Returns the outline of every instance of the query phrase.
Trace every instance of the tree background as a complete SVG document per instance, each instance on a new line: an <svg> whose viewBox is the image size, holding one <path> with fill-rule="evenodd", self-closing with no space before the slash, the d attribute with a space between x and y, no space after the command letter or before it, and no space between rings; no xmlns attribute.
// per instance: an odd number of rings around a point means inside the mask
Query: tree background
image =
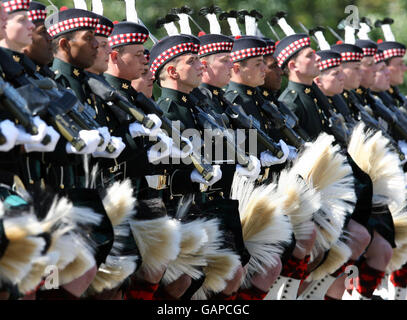
<svg viewBox="0 0 407 320"><path fill-rule="evenodd" d="M298 23L302 23L309 29L319 26L331 26L342 38L344 34L343 30L338 30L337 26L339 22L349 16L345 11L346 6L353 5L357 7L359 12L359 17L369 17L373 23L378 19L390 17L395 21L392 28L397 41L407 44L407 22L406 18L407 8L407 0L316 0L310 1L296 0L196 0L192 2L183 0L136 0L136 6L139 17L155 37L159 39L166 35L164 28L156 29L155 24L158 18L165 16L170 9L187 5L193 10L192 17L205 32L209 32L208 20L199 15L199 9L215 4L225 11L245 9L249 11L256 9L264 16L258 23L259 28L266 37L275 38L266 23L279 11L284 11L288 12L287 21L297 32L303 32ZM104 15L113 21L120 21L125 19L125 0L102 0L104 7ZM73 0L50 0L54 4L59 8L64 5L70 8L74 7ZM382 39L383 35L380 28L374 30L369 34L372 40ZM329 43L333 44L338 40L327 30L324 33ZM226 21L221 21L222 33L231 34ZM191 22L191 28L194 34L198 34L200 30ZM280 28L274 27L281 38L284 36ZM144 46L150 49L153 44L150 39ZM91 7L91 0L85 0L90 11ZM36 0L48 5L48 0ZM407 84L402 89L407 95ZM243 35L244 27L240 25Z"/></svg>

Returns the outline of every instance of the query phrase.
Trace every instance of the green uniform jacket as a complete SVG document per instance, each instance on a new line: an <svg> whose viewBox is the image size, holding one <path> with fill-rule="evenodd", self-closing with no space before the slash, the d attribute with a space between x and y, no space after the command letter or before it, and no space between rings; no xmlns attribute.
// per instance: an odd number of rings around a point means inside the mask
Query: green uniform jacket
<svg viewBox="0 0 407 320"><path fill-rule="evenodd" d="M286 89L282 93L279 98L279 101L283 102L290 110L296 114L299 119L299 125L304 129L311 139L315 139L324 130L324 126L328 126L328 119L322 108L319 104L312 87L307 85L302 84L289 81Z"/></svg>

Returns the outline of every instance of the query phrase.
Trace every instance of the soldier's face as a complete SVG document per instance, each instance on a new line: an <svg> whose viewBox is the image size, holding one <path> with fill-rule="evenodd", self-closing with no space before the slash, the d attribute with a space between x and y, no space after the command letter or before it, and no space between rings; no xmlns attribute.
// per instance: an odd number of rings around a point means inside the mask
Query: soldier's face
<svg viewBox="0 0 407 320"><path fill-rule="evenodd" d="M202 81L203 71L204 68L197 54L187 54L181 55L178 59L176 66L176 72L178 75L178 83L183 87L185 91L190 91L200 85Z"/></svg>
<svg viewBox="0 0 407 320"><path fill-rule="evenodd" d="M244 84L252 87L263 86L265 79L265 74L266 66L264 62L263 56L246 59L246 63L240 64L240 74Z"/></svg>
<svg viewBox="0 0 407 320"><path fill-rule="evenodd" d="M6 26L6 36L8 45L10 49L20 52L22 52L23 48L32 44L32 34L35 27L34 25L28 18L27 12L21 11L9 14Z"/></svg>
<svg viewBox="0 0 407 320"><path fill-rule="evenodd" d="M128 45L124 47L122 52L118 55L117 65L122 75L122 77L130 81L140 78L143 71L144 71L145 65L147 61L144 55L144 49L143 45L139 44L132 45Z"/></svg>
<svg viewBox="0 0 407 320"><path fill-rule="evenodd" d="M5 38L6 36L6 28L8 16L7 11L6 13L5 9L1 3L0 5L0 40Z"/></svg>
<svg viewBox="0 0 407 320"><path fill-rule="evenodd" d="M360 62L345 62L347 63L342 63L341 67L343 72L345 76L344 87L347 90L351 90L356 89L360 86L361 78L360 66Z"/></svg>
<svg viewBox="0 0 407 320"><path fill-rule="evenodd" d="M374 81L374 78L376 70L376 66L375 62L374 57L364 57L361 62L360 70L361 72L361 85L365 88L370 88Z"/></svg>
<svg viewBox="0 0 407 320"><path fill-rule="evenodd" d="M98 50L98 43L95 37L93 30L84 30L75 32L74 38L71 40L69 40L70 46L69 53L72 63L76 66L85 69L91 67L94 63L96 59Z"/></svg>
<svg viewBox="0 0 407 320"><path fill-rule="evenodd" d="M204 69L203 82L208 83L214 86L221 88L227 85L231 78L233 65L230 53L220 53L209 56L206 60L205 59L206 63Z"/></svg>
<svg viewBox="0 0 407 320"><path fill-rule="evenodd" d="M278 91L281 87L282 77L283 73L281 68L278 66L278 62L277 61L273 56L269 55L264 57L264 61L266 66L265 77L265 82L264 86L268 89L274 91Z"/></svg>
<svg viewBox="0 0 407 320"><path fill-rule="evenodd" d="M136 91L141 92L147 97L151 98L152 96L153 88L153 84L154 78L148 66L148 64L146 64L144 70L141 75L141 77L132 81L132 86Z"/></svg>
<svg viewBox="0 0 407 320"><path fill-rule="evenodd" d="M327 96L333 96L342 93L344 88L344 83L345 77L343 72L340 66L323 71L320 75L319 75L315 81L323 93Z"/></svg>
<svg viewBox="0 0 407 320"><path fill-rule="evenodd" d="M390 72L385 63L386 62L381 62L377 64L377 68L374 77L374 81L371 87L370 88L374 91L379 92L388 90L390 87Z"/></svg>
<svg viewBox="0 0 407 320"><path fill-rule="evenodd" d="M98 47L96 60L92 66L90 71L95 73L98 74L104 73L107 69L108 68L109 56L111 52L112 51L108 41L108 38L101 36L96 36L96 39L98 42L99 47Z"/></svg>
<svg viewBox="0 0 407 320"><path fill-rule="evenodd" d="M306 48L299 52L298 56L295 60L295 64L296 72L302 76L303 77L311 78L312 79L319 75L319 64L320 58L315 52L312 48Z"/></svg>
<svg viewBox="0 0 407 320"><path fill-rule="evenodd" d="M33 61L41 65L47 65L51 62L53 58L52 43L52 39L50 35L49 35L43 22L37 22L33 31L32 38L33 39L32 44L24 49L24 53L30 57Z"/></svg>
<svg viewBox="0 0 407 320"><path fill-rule="evenodd" d="M392 86L398 86L403 84L404 82L404 74L407 70L407 66L404 62L402 57L396 57L391 59L388 66L390 73L390 81Z"/></svg>

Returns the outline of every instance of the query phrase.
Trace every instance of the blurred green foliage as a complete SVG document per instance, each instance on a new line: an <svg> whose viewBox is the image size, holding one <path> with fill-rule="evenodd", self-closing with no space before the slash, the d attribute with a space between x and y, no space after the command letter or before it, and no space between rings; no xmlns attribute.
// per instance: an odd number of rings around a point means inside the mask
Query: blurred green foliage
<svg viewBox="0 0 407 320"><path fill-rule="evenodd" d="M397 41L407 44L407 22L405 18L407 11L407 0L314 0L310 1L298 0L255 0L249 1L245 0L196 0L192 2L181 0L136 0L136 6L139 17L144 23L153 35L159 39L166 35L164 28L156 29L155 24L158 18L165 16L170 9L187 5L193 10L192 17L203 30L209 32L208 20L199 15L199 9L206 6L217 5L224 11L245 9L250 10L256 9L264 16L259 22L259 28L265 36L275 38L266 22L278 11L284 11L288 12L287 21L297 32L303 32L298 23L302 23L309 29L318 26L331 26L340 36L344 34L343 30L338 30L337 26L340 21L348 17L350 13L345 13L346 6L351 5L357 6L359 17L369 17L373 23L378 19L389 17L393 18L395 22L392 26ZM125 0L102 0L104 5L104 15L110 19L120 21L125 19ZM66 6L70 8L74 7L73 0L51 0L57 7ZM382 39L383 35L380 28L374 30L369 34L372 40ZM327 29L324 34L329 43L338 41ZM230 30L226 21L220 21L223 33L230 34ZM202 30L191 23L192 31L196 34ZM275 28L280 37L284 36L280 28ZM154 44L149 40L145 46L149 48ZM86 0L89 9L91 9L91 0ZM48 5L48 0L37 0ZM407 87L403 92L407 93ZM244 31L243 25L240 30Z"/></svg>

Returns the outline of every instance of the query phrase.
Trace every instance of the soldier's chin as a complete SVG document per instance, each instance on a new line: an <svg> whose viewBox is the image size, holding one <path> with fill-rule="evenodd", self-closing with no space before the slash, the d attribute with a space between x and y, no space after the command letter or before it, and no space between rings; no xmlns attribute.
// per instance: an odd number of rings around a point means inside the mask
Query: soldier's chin
<svg viewBox="0 0 407 320"><path fill-rule="evenodd" d="M264 79L260 79L256 85L253 87L263 86L265 83L265 79L263 78Z"/></svg>
<svg viewBox="0 0 407 320"><path fill-rule="evenodd" d="M96 61L96 57L95 59L93 59L90 61L91 60L87 61L82 61L83 65L82 66L78 66L78 67L82 67L83 69L87 69L93 66Z"/></svg>

